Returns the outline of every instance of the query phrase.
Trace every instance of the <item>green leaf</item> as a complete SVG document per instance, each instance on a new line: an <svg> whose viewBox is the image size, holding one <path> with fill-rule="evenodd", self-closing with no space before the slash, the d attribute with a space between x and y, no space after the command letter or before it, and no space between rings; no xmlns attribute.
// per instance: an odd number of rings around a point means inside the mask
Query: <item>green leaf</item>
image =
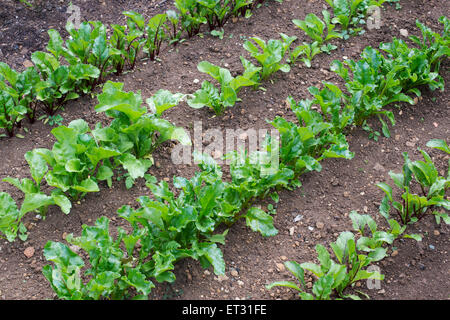
<svg viewBox="0 0 450 320"><path fill-rule="evenodd" d="M159 117L161 116L163 112L179 104L180 101L183 100L186 95L181 93L177 93L173 94L170 91L161 89L156 92L152 97L147 99L146 101L149 106L150 110L154 113Z"/></svg>
<svg viewBox="0 0 450 320"><path fill-rule="evenodd" d="M98 185L95 181L90 178L84 180L78 185L72 186L72 188L78 191L83 192L98 192L100 191Z"/></svg>
<svg viewBox="0 0 450 320"><path fill-rule="evenodd" d="M278 230L273 226L273 217L268 214L262 210L256 207L252 207L252 208L248 210L245 216L247 226L251 228L254 232L259 232L266 237L270 236L274 236L278 234Z"/></svg>
<svg viewBox="0 0 450 320"><path fill-rule="evenodd" d="M302 285L304 288L305 284L304 275L304 271L302 267L295 261L288 261L284 263L286 268L295 276Z"/></svg>
<svg viewBox="0 0 450 320"><path fill-rule="evenodd" d="M23 214L36 210L40 208L45 208L51 205L54 205L55 203L54 199L52 197L42 194L38 193L35 193L31 194L26 194L23 202L21 208L21 213Z"/></svg>
<svg viewBox="0 0 450 320"><path fill-rule="evenodd" d="M222 251L219 249L215 243L213 244L204 244L202 247L201 255L206 258L211 265L212 265L214 269L214 273L217 275L223 275L225 272L225 263L223 257Z"/></svg>
<svg viewBox="0 0 450 320"><path fill-rule="evenodd" d="M46 260L54 262L56 266L71 267L83 267L84 263L82 259L68 247L68 246L58 242L48 241L44 247L44 255Z"/></svg>
<svg viewBox="0 0 450 320"><path fill-rule="evenodd" d="M129 153L125 154L118 159L123 166L128 172L133 179L142 178L153 163L151 160L145 159L138 159L133 155Z"/></svg>
<svg viewBox="0 0 450 320"><path fill-rule="evenodd" d="M450 149L445 140L439 139L433 139L429 141L428 141L426 145L428 147L433 148L444 151L445 152L448 154L450 154Z"/></svg>
<svg viewBox="0 0 450 320"><path fill-rule="evenodd" d="M272 289L272 288L277 286L286 287L293 289L294 289L300 292L303 291L303 290L294 283L289 281L276 281L278 282L274 282L266 286L266 287L268 290Z"/></svg>
<svg viewBox="0 0 450 320"><path fill-rule="evenodd" d="M58 205L65 214L69 214L72 207L72 205L70 201L66 196L62 195L52 195L52 198L55 204Z"/></svg>
<svg viewBox="0 0 450 320"><path fill-rule="evenodd" d="M0 232L6 235L8 241L12 243L16 237L18 229L18 223L23 215L19 211L17 207L16 203L13 199L9 194L4 192L0 192L0 204L1 202L0 211Z"/></svg>
<svg viewBox="0 0 450 320"><path fill-rule="evenodd" d="M392 192L392 188L388 185L385 183L382 182L375 185L377 186L385 192L390 202L391 201L392 203L393 199Z"/></svg>
<svg viewBox="0 0 450 320"><path fill-rule="evenodd" d="M141 292L146 296L150 295L151 289L155 287L153 283L151 281L147 281L145 275L135 269L130 269L132 270L129 270L126 276L122 278L125 282L134 287L139 292Z"/></svg>

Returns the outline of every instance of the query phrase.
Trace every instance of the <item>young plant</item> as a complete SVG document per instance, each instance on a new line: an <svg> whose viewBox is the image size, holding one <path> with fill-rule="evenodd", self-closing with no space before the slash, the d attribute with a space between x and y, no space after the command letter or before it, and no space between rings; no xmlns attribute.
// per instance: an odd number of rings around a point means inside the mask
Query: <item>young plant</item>
<svg viewBox="0 0 450 320"><path fill-rule="evenodd" d="M30 168L30 172L32 179L26 178L21 180L20 179L8 177L2 180L14 186L24 193L24 200L21 206L20 213L20 218L28 212L37 212L43 218L45 219L49 206L56 205L60 207L62 211L66 214L70 212L72 205L68 198L59 190L52 190L51 194L47 195L41 191L42 180L46 177L49 169L45 160L36 150L26 152L25 158Z"/></svg>
<svg viewBox="0 0 450 320"><path fill-rule="evenodd" d="M384 107L394 102L406 102L413 104L414 100L403 92L403 88L398 76L407 66L396 64L393 60L387 59L376 50L368 46L361 55L361 59L357 61L350 60L344 61L350 68L354 78L350 80L349 71L340 61L334 60L330 69L339 75L347 82L346 87L349 93L349 100L346 102L354 109L354 125L359 126L366 125L366 120L376 114L381 123L383 133L386 137L390 137L389 129L382 116L385 116L394 126L395 122L392 111L384 110Z"/></svg>
<svg viewBox="0 0 450 320"><path fill-rule="evenodd" d="M281 117L276 117L273 121L269 122L279 131L281 139L280 157L280 161L295 172L296 177L306 172L313 171L321 171L320 161L327 158L340 158L351 159L354 155L349 149L345 136L335 130L332 123L327 122L325 116L312 109L312 101L304 100L296 103L290 96L287 101L293 111L298 119L299 125L288 121Z"/></svg>
<svg viewBox="0 0 450 320"><path fill-rule="evenodd" d="M313 13L308 14L304 20L295 19L291 21L301 29L311 38L313 42L318 42L319 46L320 45L334 38L340 38L342 37L340 33L334 31L335 26L331 22L330 13L326 10L321 11L325 20L323 21ZM325 33L325 27L327 32Z"/></svg>
<svg viewBox="0 0 450 320"><path fill-rule="evenodd" d="M249 11L250 13L253 6L256 1L252 0L233 0L231 1L232 15L236 17L242 16L246 16Z"/></svg>
<svg viewBox="0 0 450 320"><path fill-rule="evenodd" d="M220 90L208 81L204 81L201 88L194 93L192 99L187 100L188 105L193 108L202 108L206 106L214 110L214 112L218 115L222 114L227 107L232 107L239 100L237 96L242 87L258 85L256 81L252 80L260 68L248 68L242 76L233 77L228 69L222 68L214 65L206 61L201 61L198 66L198 70L208 74L220 83Z"/></svg>
<svg viewBox="0 0 450 320"><path fill-rule="evenodd" d="M251 55L251 56L257 60L261 67L260 76L260 80L267 80L271 75L279 70L283 72L289 72L290 68L289 64L282 64L282 61L296 37L287 37L286 35L282 35L282 40L277 40L271 39L267 42L258 37L254 37L250 38L260 47L258 48L252 41L248 40L244 43L244 47Z"/></svg>
<svg viewBox="0 0 450 320"><path fill-rule="evenodd" d="M435 32L428 27L423 24L418 20L416 20L416 25L420 30L422 34L422 40L418 37L414 36L410 36L410 39L418 45L420 50L426 53L427 59L430 65L430 69L434 72L438 72L439 70L440 62L444 56L450 56L450 20L445 16L441 16L438 21L443 25L443 29L444 29L442 34Z"/></svg>
<svg viewBox="0 0 450 320"><path fill-rule="evenodd" d="M181 23L180 14L173 10L167 10L166 13L169 24L164 24L164 26L167 32L169 40L169 44L178 45L176 44L180 42L183 30L180 26Z"/></svg>
<svg viewBox="0 0 450 320"><path fill-rule="evenodd" d="M42 148L33 150L42 157L51 168L45 176L47 184L56 188L67 195L71 200L77 201L87 193L99 191L98 181L106 180L112 177L112 170L103 162L121 154L116 150L101 146L101 141L95 139L87 123L83 119L73 121L67 126L60 126L52 130L52 134L56 137L57 141L51 150Z"/></svg>
<svg viewBox="0 0 450 320"><path fill-rule="evenodd" d="M427 53L416 48L409 48L405 42L394 38L391 43L384 43L380 45L380 49L386 51L392 59L395 59L395 64L406 66L397 75L405 92L413 93L419 96L421 95L420 90L417 88L423 85L427 85L432 90L440 89L444 91L444 79L436 72L431 72L432 65L428 58ZM442 55L450 55L450 50L446 53L442 52Z"/></svg>
<svg viewBox="0 0 450 320"><path fill-rule="evenodd" d="M20 127L22 119L26 118L27 111L26 107L20 104L15 104L15 98L6 91L0 91L0 128L4 129L9 137L13 137L15 132L16 128Z"/></svg>
<svg viewBox="0 0 450 320"><path fill-rule="evenodd" d="M301 59L303 61L306 66L306 67L310 68L313 58L322 51L320 47L318 42L308 43L304 42L303 45L297 46L290 54L289 62L294 65L299 58L299 57L304 55L306 56Z"/></svg>
<svg viewBox="0 0 450 320"><path fill-rule="evenodd" d="M197 0L198 4L202 7L207 20L210 31L214 30L216 28L222 28L231 16L231 8L229 5L231 0Z"/></svg>
<svg viewBox="0 0 450 320"><path fill-rule="evenodd" d="M286 267L295 277L299 281L299 285L291 281L279 281L268 285L267 290L277 286L287 287L297 290L302 300L318 300L343 299L347 298L357 300L361 299L359 295L345 294L346 289L354 286L356 282L368 279L383 280L385 276L378 272L370 270L371 263L384 259L387 255L387 245L392 245L395 239L404 233L406 226L402 227L393 219L388 220L390 228L386 231L380 231L374 219L368 215L361 215L353 210L350 215L355 232L345 231L340 234L335 242L330 244L335 259L331 258L329 251L321 244L316 245L317 258L320 264L309 262L300 264L294 261L285 262ZM305 284L305 270L310 271L316 278L310 293ZM411 238L421 242L421 237L417 235L407 235L403 238Z"/></svg>
<svg viewBox="0 0 450 320"><path fill-rule="evenodd" d="M330 244L337 262L331 258L330 254L324 246L319 244L315 247L318 255L319 265L309 262L299 264L294 261L289 261L285 263L286 268L295 276L300 283L300 287L289 281L285 281L275 282L267 286L267 290L277 286L289 287L299 291L299 295L302 300L329 300L334 296L341 298L360 299L359 296L350 294L348 295L344 294L344 290L360 280L370 279L383 280L384 276L376 271L369 271L368 268L371 263L381 260L386 256L386 249L378 246L367 254L361 250L361 246L357 242L353 233L347 231L341 233L336 241ZM310 294L305 285L305 270L311 271L316 278ZM386 241L382 238L380 242Z"/></svg>
<svg viewBox="0 0 450 320"><path fill-rule="evenodd" d="M82 258L66 245L61 243L50 241L44 246L44 255L47 260L53 263L53 265L47 265L41 270L60 300L98 300L102 298L120 300L131 297L131 288L139 294L132 299L146 299L154 286L152 282L147 280L141 269L143 268L141 251L137 245L138 235L127 235L124 229L118 228L118 235L115 240L110 234L109 225L110 221L105 217L100 217L94 226L83 225L83 230L80 237L75 237L71 234L67 236L66 241L85 252L89 255L90 268L83 271L86 267ZM133 257L135 250L138 258ZM121 248L122 243L126 250ZM90 280L85 281L86 277Z"/></svg>
<svg viewBox="0 0 450 320"><path fill-rule="evenodd" d="M30 123L34 123L36 114L37 104L35 100L36 96L36 86L41 80L39 74L34 67L30 67L21 73L18 72L10 68L7 64L0 62L0 90L11 97L15 106L21 106L27 109L26 115ZM13 108L14 112L15 112L22 107ZM8 122L7 116L4 121ZM6 113L4 109L2 113ZM7 101L9 99L4 97ZM14 122L10 119L9 121Z"/></svg>
<svg viewBox="0 0 450 320"><path fill-rule="evenodd" d="M331 22L334 24L340 24L343 30L342 35L344 39L348 39L350 35L355 33L361 30L361 28L355 28L356 26L361 24L365 24L365 19L367 15L367 11L370 6L376 6L380 7L386 0L324 0L329 4L333 10L334 17Z"/></svg>
<svg viewBox="0 0 450 320"><path fill-rule="evenodd" d="M96 81L100 75L100 70L89 64L83 64L79 63L68 66L62 65L53 54L37 51L32 54L32 60L39 70L44 81L41 81L36 84L36 98L44 104L44 109L48 115L54 115L57 110L60 109L65 102L79 97L77 91L81 90L84 94L90 90L91 84Z"/></svg>
<svg viewBox="0 0 450 320"><path fill-rule="evenodd" d="M184 129L175 126L168 121L160 118L163 111L174 106L170 101L166 101L155 97L151 101L156 102L155 108L156 112L148 114L146 106L142 106L142 98L140 92L136 93L122 91L123 83L118 83L107 81L103 88L103 93L98 95L99 104L94 108L98 112L105 112L107 116L114 119L110 125L106 130L111 132L108 136L107 146L114 149L118 150L123 154L119 160L122 164L141 162L138 167L148 167L153 163L151 154L159 145L168 140L176 140L184 144L190 144L190 140ZM165 96L168 100L167 93L159 93ZM175 101L180 101L182 97L178 97ZM131 174L135 178L135 174Z"/></svg>
<svg viewBox="0 0 450 320"><path fill-rule="evenodd" d="M21 221L24 214L19 211L16 203L12 197L8 193L0 192L0 238L6 238L9 242L13 242L16 238L18 233L20 232L19 236L22 240L26 240L26 228Z"/></svg>
<svg viewBox="0 0 450 320"><path fill-rule="evenodd" d="M404 164L402 169L402 173L388 172L395 184L402 192L401 196L402 200L396 201L391 187L385 183L381 183L377 184L386 194L382 202L381 208L383 216L388 217L391 206L395 209L400 221L403 225L413 223L421 219L430 211L435 215L438 222L441 217L447 223L449 223L448 215L433 211L433 208L443 208L450 211L450 201L445 198L446 191L450 186L450 174L446 177L440 176L436 168L429 155L423 150L419 149L425 161L411 161L407 153L403 153L404 159ZM446 143L442 140L432 140L426 145L450 152ZM420 187L421 194L414 193L414 185Z"/></svg>
<svg viewBox="0 0 450 320"><path fill-rule="evenodd" d="M167 19L167 14L158 14L151 18L148 23L145 29L146 33L147 40L144 47L144 52L148 53L150 60L154 61L157 55L158 57L161 47L162 43L167 37L164 26Z"/></svg>
<svg viewBox="0 0 450 320"><path fill-rule="evenodd" d="M190 38L199 33L202 24L207 24L207 19L203 14L200 9L200 4L195 0L175 0L175 7L179 10L181 19L181 23L182 27L187 33L189 38Z"/></svg>

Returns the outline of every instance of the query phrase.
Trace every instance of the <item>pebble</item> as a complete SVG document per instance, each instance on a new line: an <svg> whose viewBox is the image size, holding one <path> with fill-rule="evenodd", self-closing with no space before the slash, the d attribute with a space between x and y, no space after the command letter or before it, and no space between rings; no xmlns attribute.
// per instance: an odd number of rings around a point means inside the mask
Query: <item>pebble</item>
<svg viewBox="0 0 450 320"><path fill-rule="evenodd" d="M233 277L237 277L239 275L237 271L233 269L232 271L231 269L231 274Z"/></svg>
<svg viewBox="0 0 450 320"><path fill-rule="evenodd" d="M408 30L404 29L400 29L400 34L405 37L408 37L409 33L408 34Z"/></svg>
<svg viewBox="0 0 450 320"><path fill-rule="evenodd" d="M433 233L435 236L439 236L440 234L441 233L437 230L434 230Z"/></svg>
<svg viewBox="0 0 450 320"><path fill-rule="evenodd" d="M377 162L374 167L374 170L382 172L386 170L385 169L382 165Z"/></svg>
<svg viewBox="0 0 450 320"><path fill-rule="evenodd" d="M391 255L393 257L397 256L398 254L398 250L394 250Z"/></svg>
<svg viewBox="0 0 450 320"><path fill-rule="evenodd" d="M294 222L298 222L298 221L302 220L303 216L304 215L298 215L294 218Z"/></svg>
<svg viewBox="0 0 450 320"><path fill-rule="evenodd" d="M237 283L239 286L243 286L244 284L245 283L241 280L238 280Z"/></svg>
<svg viewBox="0 0 450 320"><path fill-rule="evenodd" d="M324 225L324 223L320 222L318 222L317 221L316 226L318 229L323 229Z"/></svg>
<svg viewBox="0 0 450 320"><path fill-rule="evenodd" d="M27 258L31 258L34 255L35 251L36 250L32 247L28 247L24 250L24 254Z"/></svg>
<svg viewBox="0 0 450 320"><path fill-rule="evenodd" d="M284 264L280 263L276 263L276 266L279 272L281 272L285 271L285 267Z"/></svg>
<svg viewBox="0 0 450 320"><path fill-rule="evenodd" d="M230 279L225 275L220 275L215 279L218 279L216 280L220 282L225 281Z"/></svg>
<svg viewBox="0 0 450 320"><path fill-rule="evenodd" d="M287 259L287 257L285 256L281 256L280 259L284 261L288 260Z"/></svg>
<svg viewBox="0 0 450 320"><path fill-rule="evenodd" d="M289 230L290 237L291 236L293 236L295 231L295 227L291 227Z"/></svg>
<svg viewBox="0 0 450 320"><path fill-rule="evenodd" d="M379 294L383 294L386 292L384 291L386 290L382 289L378 291Z"/></svg>
<svg viewBox="0 0 450 320"><path fill-rule="evenodd" d="M204 273L207 277L208 276L211 274L210 271L206 270L205 269Z"/></svg>
<svg viewBox="0 0 450 320"><path fill-rule="evenodd" d="M34 65L30 60L26 60L23 62L23 66L26 68L33 67Z"/></svg>
<svg viewBox="0 0 450 320"><path fill-rule="evenodd" d="M429 247L432 251L433 250L436 248L434 246L430 244Z"/></svg>

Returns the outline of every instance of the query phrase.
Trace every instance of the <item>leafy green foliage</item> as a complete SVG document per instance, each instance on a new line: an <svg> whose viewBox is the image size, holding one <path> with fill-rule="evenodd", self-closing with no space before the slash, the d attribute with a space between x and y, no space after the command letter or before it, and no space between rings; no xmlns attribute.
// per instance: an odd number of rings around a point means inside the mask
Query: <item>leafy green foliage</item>
<svg viewBox="0 0 450 320"><path fill-rule="evenodd" d="M6 129L7 132L11 137L14 133L14 127L18 126L23 116L23 111L26 110L26 115L31 122L34 122L35 118L37 104L33 101L36 97L36 86L40 81L39 75L35 68L31 67L20 73L10 68L7 64L0 62L0 94L3 102L0 103L3 107L0 123L0 126Z"/></svg>
<svg viewBox="0 0 450 320"><path fill-rule="evenodd" d="M242 87L249 86L253 86L259 84L252 79L261 68L248 68L243 75L233 77L228 69L219 67L206 61L201 61L198 66L198 70L208 74L220 84L220 90L208 81L204 81L201 88L194 93L192 98L187 100L190 107L195 108L202 108L206 106L214 110L214 112L218 115L223 113L227 107L233 107L238 100L238 94Z"/></svg>
<svg viewBox="0 0 450 320"><path fill-rule="evenodd" d="M168 23L169 24L164 24L163 26L166 30L168 36L169 42L169 44L173 44L175 45L179 42L180 42L183 30L184 29L180 28L181 21L179 13L173 10L167 10L166 12Z"/></svg>
<svg viewBox="0 0 450 320"><path fill-rule="evenodd" d="M331 22L334 24L340 24L343 30L342 34L345 40L351 35L362 30L356 27L361 24L365 24L365 19L367 15L367 11L369 7L374 6L380 7L386 0L324 0L329 4L333 10L333 14L334 16Z"/></svg>
<svg viewBox="0 0 450 320"><path fill-rule="evenodd" d="M431 67L430 69L435 72L439 71L440 60L441 60L443 56L450 56L450 20L445 16L441 16L438 21L443 25L443 29L444 29L442 34L435 32L428 27L423 24L418 20L416 20L416 25L420 30L422 34L422 39L416 36L411 36L410 39L418 45L420 50L426 53L427 59Z"/></svg>
<svg viewBox="0 0 450 320"><path fill-rule="evenodd" d="M301 300L328 300L334 298L340 299L345 298L359 300L361 296L350 294L345 294L345 290L361 280L371 279L376 280L383 280L385 276L378 272L370 269L371 264L384 259L387 255L388 245L392 245L395 239L404 233L406 226L402 227L393 219L388 219L389 227L387 231L378 230L378 226L373 218L368 215L361 215L353 210L350 215L355 232L345 231L340 234L335 242L329 244L335 259L331 255L327 248L320 244L315 247L319 264L308 262L300 264L294 261L289 261L285 263L286 268L293 274L300 284L289 281L278 281L266 286L270 289L276 286L288 287L298 291ZM311 272L316 279L310 292L305 285L305 270ZM421 237L417 235L404 235L405 238L410 238L420 241Z"/></svg>
<svg viewBox="0 0 450 320"><path fill-rule="evenodd" d="M355 155L349 151L349 147L345 137L342 133L335 131L332 123L328 122L324 116L318 112L312 109L312 102L307 100L296 103L292 98L288 98L288 103L298 119L299 125L288 121L281 117L277 117L270 123L279 131L281 138L280 160L294 171L297 176L309 171L321 171L320 161L327 158L341 158L350 159Z"/></svg>
<svg viewBox="0 0 450 320"><path fill-rule="evenodd" d="M450 23L446 17L442 17L438 20L446 26L442 35L433 31L422 24L417 19L416 23L423 35L422 40L414 35L409 38L419 45L419 48L411 48L402 40L395 39L390 43L381 44L380 48L388 53L396 65L405 66L400 71L398 75L402 86L406 92L411 91L420 96L420 91L416 88L423 85L428 85L431 90L439 89L444 90L444 80L439 74L440 61L445 57L450 55Z"/></svg>
<svg viewBox="0 0 450 320"><path fill-rule="evenodd" d="M7 240L11 242L14 241L21 226L24 228L20 221L23 216L17 207L16 203L9 194L4 192L0 192L0 203L2 204L0 208L0 237L2 237L1 234L4 234Z"/></svg>
<svg viewBox="0 0 450 320"><path fill-rule="evenodd" d="M140 161L139 167L145 166L149 167L152 163L151 153L161 144L168 140L177 140L184 144L190 144L190 140L184 129L176 127L168 121L160 118L163 111L175 106L182 98L177 94L173 99L168 92L158 93L156 97L148 99L155 113L148 113L146 107L142 105L142 98L140 93L126 92L122 91L123 84L109 81L104 86L102 94L98 95L99 104L94 108L98 112L105 112L105 114L113 119L108 129L104 129L99 133L107 135L106 145L119 151L122 155L118 161L130 169L136 165ZM133 178L144 175L138 174L131 174Z"/></svg>
<svg viewBox="0 0 450 320"><path fill-rule="evenodd" d="M335 25L332 24L329 12L325 9L322 13L324 17L324 21L312 13L307 14L305 20L294 19L292 22L301 29L311 38L313 42L318 42L319 46L320 45L334 38L341 38L340 34L334 31ZM326 29L326 34L324 33Z"/></svg>
<svg viewBox="0 0 450 320"><path fill-rule="evenodd" d="M398 78L398 74L409 66L396 64L393 60L387 59L376 50L368 46L361 55L361 59L356 62L348 59L345 63L349 66L354 78L351 81L348 75L350 71L344 67L341 62L337 61L333 62L331 69L337 73L347 81L346 87L350 95L349 102L354 111L354 121L355 125L360 126L364 124L367 119L376 114L383 126L383 132L386 136L390 136L387 125L381 116L384 115L394 126L395 122L391 111L383 110L384 107L394 102L404 101L413 104L413 99L402 92L403 90L402 84Z"/></svg>
<svg viewBox="0 0 450 320"><path fill-rule="evenodd" d="M216 28L220 28L224 26L224 25L231 16L231 11L232 9L230 5L231 0L199 0L197 1L207 20L208 25L211 31Z"/></svg>
<svg viewBox="0 0 450 320"><path fill-rule="evenodd" d="M255 59L256 59L261 67L261 71L259 72L260 80L267 80L271 75L279 70L283 72L289 72L290 68L289 64L283 64L282 61L291 46L292 42L296 40L296 37L289 37L281 33L282 40L277 40L271 39L267 42L258 37L249 38L255 42L257 46L250 40L248 40L244 43L244 47L251 55Z"/></svg>
<svg viewBox="0 0 450 320"><path fill-rule="evenodd" d="M61 65L56 56L50 53L37 51L32 54L32 60L41 73L41 76L44 80L37 83L36 88L37 99L43 103L46 111L49 115L53 115L66 101L78 98L80 90L85 93L89 90L90 86L86 85L85 81L90 83L99 77L100 71L95 66L88 64L77 63L69 66Z"/></svg>
<svg viewBox="0 0 450 320"><path fill-rule="evenodd" d="M313 59L316 55L321 53L322 50L317 41L316 41L312 43L308 43L304 42L303 45L298 46L290 53L290 57L289 62L294 65L299 58L300 57L304 55L301 60L310 69L311 65Z"/></svg>
<svg viewBox="0 0 450 320"><path fill-rule="evenodd" d="M45 219L49 206L54 205L58 205L64 213L68 214L71 208L71 204L68 198L59 190L53 190L50 195L46 195L41 189L42 182L48 173L49 169L45 160L38 152L37 149L26 153L25 158L30 168L32 179L26 178L21 180L9 177L3 179L3 181L7 182L14 186L24 193L25 197L20 210L21 215L25 215L26 213L36 211Z"/></svg>
<svg viewBox="0 0 450 320"><path fill-rule="evenodd" d="M201 25L207 23L207 19L202 13L200 4L195 0L175 0L175 7L180 11L180 16L181 24L184 30L186 30L189 38L199 33Z"/></svg>
<svg viewBox="0 0 450 320"><path fill-rule="evenodd" d="M401 223L406 224L413 223L423 218L427 213L435 208L443 208L450 211L450 202L445 198L446 191L450 186L450 174L446 177L440 176L430 156L423 150L419 149L425 161L411 161L407 153L403 153L404 159L404 163L401 173L390 172L388 173L402 193L400 201L395 200L392 187L385 183L379 183L377 186L381 188L386 194L381 206L383 215L388 218L391 206L395 209ZM432 140L426 145L447 151L448 147L445 141L441 140ZM433 211L438 222L442 217L446 223L449 223L448 215L437 211ZM414 187L420 187L421 193L414 193Z"/></svg>
<svg viewBox="0 0 450 320"><path fill-rule="evenodd" d="M160 51L162 42L167 38L165 31L164 25L167 19L167 14L159 14L152 17L149 21L145 29L146 33L147 40L144 47L144 52L148 52L150 60L154 60Z"/></svg>
<svg viewBox="0 0 450 320"><path fill-rule="evenodd" d="M116 300L129 297L131 288L142 294L134 298L146 298L154 286L151 281L147 281L141 271L142 263L137 246L136 237L126 234L123 229L118 228L118 235L116 239L111 236L109 230L109 220L105 217L100 217L94 226L83 225L83 230L81 236L76 238L71 234L67 236L67 241L74 246L85 251L89 255L90 268L84 271L84 276L89 276L89 281L85 284L82 272L85 264L81 257L64 244L50 241L44 246L44 255L47 260L52 262L54 266L46 265L43 269L43 273L60 299L71 300L97 300L101 298L108 298ZM133 256L134 250L138 251L138 259ZM127 251L122 250L120 246L123 243Z"/></svg>

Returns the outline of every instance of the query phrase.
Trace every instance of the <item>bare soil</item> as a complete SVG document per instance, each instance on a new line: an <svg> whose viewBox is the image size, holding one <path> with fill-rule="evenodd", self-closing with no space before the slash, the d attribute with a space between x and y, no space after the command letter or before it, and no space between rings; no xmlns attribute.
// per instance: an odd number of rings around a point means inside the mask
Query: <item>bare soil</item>
<svg viewBox="0 0 450 320"><path fill-rule="evenodd" d="M297 299L296 293L287 289L266 290L265 285L277 280L292 280L292 275L281 266L284 261L293 260L300 262L315 261L315 244L327 245L338 237L339 232L352 229L348 215L352 210L371 214L382 226L383 222L377 212L383 193L375 184L382 181L391 183L388 171L401 171L405 151L415 160L420 158L418 146L430 153L443 175L449 158L424 146L432 138L450 140L449 65L448 60L442 67L442 75L446 81L445 92L422 89L423 95L416 105L401 104L399 108L392 106L397 123L391 130L392 138L381 137L378 142L368 139L367 133L361 129L353 130L347 138L356 157L352 160L326 160L320 173L314 172L301 177L302 187L294 191L281 191L274 223L279 232L276 237L264 238L248 229L242 220L230 228L226 243L222 248L227 265L226 277L217 278L211 270L204 270L197 261L183 260L175 266L177 281L173 284L158 284L151 294L150 299ZM329 68L331 61L345 57L356 59L366 46L378 47L381 42L389 42L394 37L401 37L399 29L406 29L410 35L420 33L415 26L416 19L439 31L438 17L449 12L449 2L445 0L401 0L401 11L387 3L382 13L383 27L345 41L334 41L339 48L330 55L323 54L315 58L311 69L298 64L288 74L278 73L264 85L265 91L244 90L241 94L242 101L219 118L207 109L193 110L183 103L167 112L164 117L193 133L194 122L201 121L202 130L253 129L270 128L266 121L278 115L294 119L284 100L290 95L297 99L311 98L307 90L310 85L320 86L322 81L340 82ZM255 11L249 19L244 18L226 24L224 39L220 40L204 32L203 37L194 37L176 47L165 48L156 62L140 62L134 71L111 80L125 82L125 90L142 92L144 100L161 88L174 92L193 93L207 77L197 70L197 64L204 60L227 68L236 74L243 71L239 56L249 56L242 46L245 39L256 35L264 39L277 38L280 32L298 37L297 44L307 40L306 35L292 24L291 19L303 19L310 11L319 15L326 3L322 0L299 1L285 0L283 4L272 2ZM25 220L30 231L28 240L9 243L0 239L0 298L11 300L53 299L57 298L40 270L46 264L42 249L48 240L61 241L69 233L80 234L82 224L93 224L98 217L105 215L113 220L113 227L123 224L116 214L117 209L126 204L134 205L136 197L150 193L141 180L129 191L122 181L115 181L113 188L102 187L99 193L89 195L73 208L69 215L64 215L56 208L50 208L46 221L39 220L30 215ZM424 241L397 240L389 257L378 265L385 278L377 289L368 289L365 282L358 283L354 289L367 293L371 299L422 299L445 300L450 298L450 252L449 227L444 224L437 225L432 216L411 227L411 232L422 233ZM33 10L27 9L17 1L3 0L0 9L0 60L19 70L24 69L23 63L37 50L44 50L48 40L47 29L55 28L64 34L68 1L42 1L42 6ZM26 138L0 139L0 180L8 176L22 178L30 176L23 154L36 147L52 147L55 140L51 133L51 126L38 122L32 125L25 123L30 132L21 132ZM82 20L100 20L105 23L125 23L121 11L134 10L148 16L168 9L171 1L92 1L72 0L73 4L81 8ZM160 179L178 176L191 177L197 168L193 165L174 165L169 157L172 144L167 143L154 154L157 164L148 171ZM61 115L65 125L75 119L82 118L92 125L106 119L94 111L95 97L86 96L67 104ZM21 201L22 194L6 183L0 181L0 191L9 192L16 200ZM31 246L35 254L28 259L23 252ZM374 120L371 125L378 128L379 124Z"/></svg>

